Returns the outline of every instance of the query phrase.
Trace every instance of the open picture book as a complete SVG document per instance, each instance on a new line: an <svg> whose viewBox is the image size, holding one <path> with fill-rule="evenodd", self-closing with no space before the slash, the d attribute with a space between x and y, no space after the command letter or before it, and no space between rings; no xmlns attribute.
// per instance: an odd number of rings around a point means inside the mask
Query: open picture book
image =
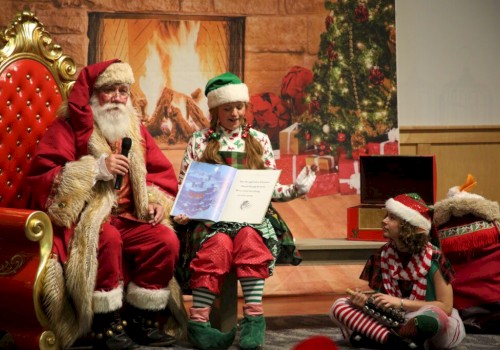
<svg viewBox="0 0 500 350"><path fill-rule="evenodd" d="M238 169L225 165L204 163L193 161L188 168L170 214L172 216L183 214L193 220L207 220L217 222L221 221L257 224L261 223L268 208L274 188L278 180L281 170L258 170Z"/></svg>

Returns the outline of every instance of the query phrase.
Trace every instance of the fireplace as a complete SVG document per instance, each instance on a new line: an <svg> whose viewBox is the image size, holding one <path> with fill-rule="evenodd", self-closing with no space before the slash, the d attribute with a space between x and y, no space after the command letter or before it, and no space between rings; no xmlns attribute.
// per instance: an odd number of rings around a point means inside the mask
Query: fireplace
<svg viewBox="0 0 500 350"><path fill-rule="evenodd" d="M132 100L140 115L141 119L162 149L184 149L187 141L193 132L208 126L209 120L204 87L209 78L229 70L243 78L244 17L193 17L164 15L91 13L89 17L89 64L114 58L118 58L129 63L133 69L136 81L132 88Z"/></svg>

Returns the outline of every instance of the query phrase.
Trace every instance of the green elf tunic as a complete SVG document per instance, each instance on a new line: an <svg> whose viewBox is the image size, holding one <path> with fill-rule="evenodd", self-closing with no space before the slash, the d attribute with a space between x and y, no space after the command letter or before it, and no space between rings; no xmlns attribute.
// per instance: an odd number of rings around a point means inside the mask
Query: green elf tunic
<svg viewBox="0 0 500 350"><path fill-rule="evenodd" d="M270 205L262 223L258 224L228 222L192 221L186 226L178 226L176 231L180 233L181 246L180 259L177 270L177 276L185 292L189 293L189 265L204 241L219 232L224 232L233 238L242 227L249 226L255 229L263 238L266 245L275 259L269 263L269 269L271 276L276 263L298 265L302 260L295 246L292 234L284 221L274 208ZM220 136L219 140L220 146L219 153L227 165L240 169L245 168L245 141L242 135L243 127L231 131L220 127L216 131ZM194 133L188 143L182 163L179 175L179 185L181 185L185 174L191 162L200 160L208 142L208 128ZM247 131L264 147L263 160L266 168L275 169L276 165L270 141L267 135L251 128ZM293 185L283 185L278 183L273 192L272 201L287 201L297 198L297 193Z"/></svg>

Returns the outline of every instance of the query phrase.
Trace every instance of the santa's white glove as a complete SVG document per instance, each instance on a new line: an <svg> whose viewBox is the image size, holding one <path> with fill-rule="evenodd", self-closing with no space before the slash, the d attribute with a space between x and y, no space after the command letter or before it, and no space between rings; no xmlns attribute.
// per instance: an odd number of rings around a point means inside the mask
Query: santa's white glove
<svg viewBox="0 0 500 350"><path fill-rule="evenodd" d="M301 171L297 177L294 183L294 185L297 191L297 195L303 195L308 193L312 186L316 178L316 173L312 170L310 166L305 166Z"/></svg>

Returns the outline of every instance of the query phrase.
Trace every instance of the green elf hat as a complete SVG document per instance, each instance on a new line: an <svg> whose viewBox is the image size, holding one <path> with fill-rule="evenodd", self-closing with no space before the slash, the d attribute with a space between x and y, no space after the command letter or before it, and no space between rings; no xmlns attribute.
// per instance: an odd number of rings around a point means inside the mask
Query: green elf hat
<svg viewBox="0 0 500 350"><path fill-rule="evenodd" d="M230 72L226 72L211 79L207 83L205 89L205 94L208 99L208 105L209 109L217 107L226 103L235 102L249 102L249 93L247 85L241 82L241 80L237 76Z"/></svg>

